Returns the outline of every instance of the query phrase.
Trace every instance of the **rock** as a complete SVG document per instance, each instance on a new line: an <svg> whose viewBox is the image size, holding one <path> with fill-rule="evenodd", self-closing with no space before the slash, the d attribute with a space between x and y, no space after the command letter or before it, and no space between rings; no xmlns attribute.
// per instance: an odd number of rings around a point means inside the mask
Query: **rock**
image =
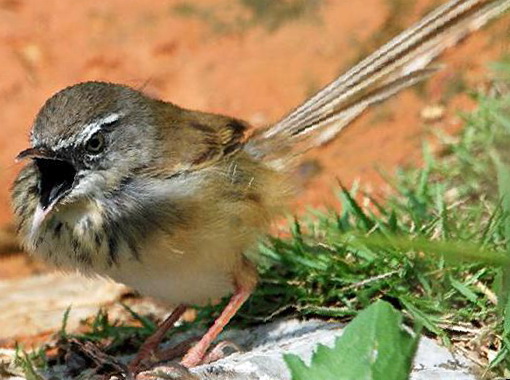
<svg viewBox="0 0 510 380"><path fill-rule="evenodd" d="M61 274L53 273L19 280L10 280L0 281L0 337L3 339L32 336L47 332L55 332L61 328L63 315L67 309L71 307L67 325L70 330L74 330L78 326L80 321L96 314L100 306L111 302L119 298L120 294L125 291L125 287L106 280L97 278L91 279L75 274Z"/></svg>
<svg viewBox="0 0 510 380"><path fill-rule="evenodd" d="M290 374L283 359L283 354L292 353L299 356L309 365L313 353L319 343L329 346L333 346L335 339L342 334L342 324L319 321L308 321L288 320L277 322L247 330L231 330L224 333L221 338L233 341L238 345L245 348L247 352L237 353L208 365L199 366L191 370L187 376L175 377L152 376L145 378L153 380L161 380L169 378L208 380L291 380ZM423 337L420 342L411 378L413 380L475 380L475 376L471 372L471 364L467 359L454 355L431 339Z"/></svg>

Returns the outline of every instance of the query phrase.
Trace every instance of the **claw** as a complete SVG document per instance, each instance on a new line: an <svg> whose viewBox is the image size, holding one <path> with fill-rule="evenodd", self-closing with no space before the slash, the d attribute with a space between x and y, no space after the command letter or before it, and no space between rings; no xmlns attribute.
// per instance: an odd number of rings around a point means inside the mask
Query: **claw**
<svg viewBox="0 0 510 380"><path fill-rule="evenodd" d="M151 370L142 372L137 375L135 379L138 380L199 380L199 378L193 374L185 367L176 363L171 366L165 366L157 367Z"/></svg>
<svg viewBox="0 0 510 380"><path fill-rule="evenodd" d="M211 363L224 358L231 355L235 353L241 352L242 350L238 345L233 342L229 341L222 341L215 346L204 358L200 364L206 364Z"/></svg>

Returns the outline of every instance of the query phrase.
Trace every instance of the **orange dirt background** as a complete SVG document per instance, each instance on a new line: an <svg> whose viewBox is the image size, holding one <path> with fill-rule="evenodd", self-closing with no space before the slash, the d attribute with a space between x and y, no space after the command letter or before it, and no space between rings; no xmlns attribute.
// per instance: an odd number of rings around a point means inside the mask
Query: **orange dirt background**
<svg viewBox="0 0 510 380"><path fill-rule="evenodd" d="M283 6L306 4L307 12L275 15L253 6L254 0L221 1L205 0L196 1L100 0L76 1L50 0L0 0L0 225L9 225L12 217L9 206L9 187L19 168L13 161L17 153L28 146L28 134L35 114L47 98L63 87L85 80L107 80L142 88L148 93L186 107L227 114L246 120L255 126L272 123L341 73L364 54L387 40L398 30L414 21L441 1L363 0L282 1ZM409 90L365 115L334 142L311 153L301 171L303 190L294 206L297 213L309 206L337 205L333 191L337 178L348 185L358 178L364 185L376 190L385 184L377 173L378 168L391 174L395 167L418 163L422 141L429 138L431 129L438 127L450 131L456 131L462 125L457 111L473 107L467 95L452 90L460 81L471 89L484 84L487 76L486 65L509 50L509 18L507 15L446 54L441 60L449 65L420 91ZM30 274L23 258L10 256L0 261L0 278ZM446 105L444 115L435 122L427 121L419 115L425 107L442 102Z"/></svg>

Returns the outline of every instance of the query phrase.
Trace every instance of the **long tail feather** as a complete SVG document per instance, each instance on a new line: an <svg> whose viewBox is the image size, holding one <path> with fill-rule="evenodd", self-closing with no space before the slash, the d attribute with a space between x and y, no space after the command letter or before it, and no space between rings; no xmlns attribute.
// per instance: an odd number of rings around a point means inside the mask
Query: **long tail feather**
<svg viewBox="0 0 510 380"><path fill-rule="evenodd" d="M245 149L252 154L274 166L281 167L284 160L330 140L370 106L383 100L431 75L436 70L429 66L430 62L446 49L454 45L469 34L506 10L510 7L510 0L452 0L435 10L413 26L403 32L345 73L274 125L256 132L247 143Z"/></svg>

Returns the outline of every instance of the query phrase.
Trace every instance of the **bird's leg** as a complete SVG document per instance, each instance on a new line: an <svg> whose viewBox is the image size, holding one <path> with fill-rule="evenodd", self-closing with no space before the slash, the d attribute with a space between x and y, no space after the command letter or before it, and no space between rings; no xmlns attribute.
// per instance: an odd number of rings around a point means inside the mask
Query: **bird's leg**
<svg viewBox="0 0 510 380"><path fill-rule="evenodd" d="M182 304L176 307L172 312L149 338L147 338L140 348L136 356L129 365L129 369L134 373L138 372L143 361L150 357L157 349L158 346L168 330L174 325L186 310L186 306Z"/></svg>
<svg viewBox="0 0 510 380"><path fill-rule="evenodd" d="M156 357L159 362L167 362L179 357L183 357L186 353L194 344L198 342L200 337L194 336L179 343L175 346L158 351Z"/></svg>
<svg viewBox="0 0 510 380"><path fill-rule="evenodd" d="M252 292L252 289L245 289L239 288L231 298L228 304L217 319L215 321L213 325L201 339L200 341L189 350L181 361L182 365L188 368L190 368L200 364L208 349L212 343L232 318L247 299Z"/></svg>
<svg viewBox="0 0 510 380"><path fill-rule="evenodd" d="M199 365L204 358L207 351L213 342L236 313L252 293L257 280L256 271L252 264L247 261L243 261L243 269L236 277L236 289L229 302L218 318L215 321L213 325L201 339L201 340L188 351L181 361L182 366L189 368Z"/></svg>

